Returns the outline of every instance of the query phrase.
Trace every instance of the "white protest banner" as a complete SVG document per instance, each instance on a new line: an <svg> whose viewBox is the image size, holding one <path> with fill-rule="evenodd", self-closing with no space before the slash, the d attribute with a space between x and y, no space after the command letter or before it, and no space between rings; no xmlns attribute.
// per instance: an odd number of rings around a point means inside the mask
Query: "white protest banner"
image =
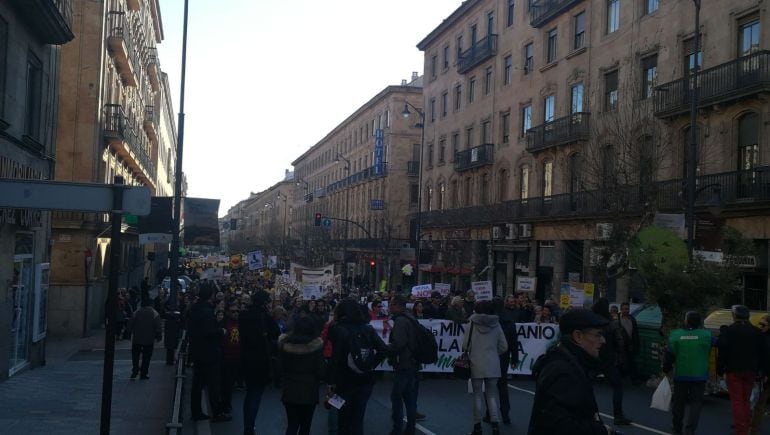
<svg viewBox="0 0 770 435"><path fill-rule="evenodd" d="M411 294L417 298L430 298L432 291L432 284L425 284L412 287Z"/></svg>
<svg viewBox="0 0 770 435"><path fill-rule="evenodd" d="M492 285L491 281L477 281L471 283L472 290L474 294L476 302L477 301L491 300L493 296Z"/></svg>
<svg viewBox="0 0 770 435"><path fill-rule="evenodd" d="M537 278L535 277L521 276L516 276L516 292L535 292L537 287L536 288L536 284Z"/></svg>
<svg viewBox="0 0 770 435"><path fill-rule="evenodd" d="M277 268L277 256L268 256L268 265L267 267L271 269Z"/></svg>
<svg viewBox="0 0 770 435"><path fill-rule="evenodd" d="M508 367L508 372L512 374L531 374L534 363L540 355L544 354L559 337L559 331L558 324L517 323L519 365L514 369ZM433 332L438 346L438 359L436 363L423 366L422 372L442 372L449 373L453 372L453 362L462 354L462 344L465 332L470 327L468 323L462 324L446 320L434 320L419 319L420 323ZM386 343L389 339L389 335L393 325L391 320L374 320L369 323ZM387 362L383 362L377 369L391 372L392 368Z"/></svg>
<svg viewBox="0 0 770 435"><path fill-rule="evenodd" d="M442 296L446 296L450 294L451 288L451 284L443 283L435 283L434 285L434 289L439 292Z"/></svg>
<svg viewBox="0 0 770 435"><path fill-rule="evenodd" d="M321 298L321 293L320 286L316 285L305 285L302 289L303 300L316 300Z"/></svg>
<svg viewBox="0 0 770 435"><path fill-rule="evenodd" d="M263 259L261 251L253 251L248 253L247 257L248 261L249 270L253 271L254 270L258 270L263 268Z"/></svg>

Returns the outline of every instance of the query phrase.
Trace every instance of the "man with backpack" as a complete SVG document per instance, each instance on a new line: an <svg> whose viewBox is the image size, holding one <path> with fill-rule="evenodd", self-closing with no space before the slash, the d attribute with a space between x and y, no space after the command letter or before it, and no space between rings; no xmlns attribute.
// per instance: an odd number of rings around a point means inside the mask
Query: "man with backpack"
<svg viewBox="0 0 770 435"><path fill-rule="evenodd" d="M406 299L399 294L390 299L389 308L394 324L393 328L390 334L390 350L389 361L393 368L393 387L391 396L393 428L390 435L414 435L417 416L417 400L419 384L419 372L422 363L428 364L437 362L437 348L434 337L431 331L421 325L406 309ZM406 409L407 427L403 428L404 407Z"/></svg>

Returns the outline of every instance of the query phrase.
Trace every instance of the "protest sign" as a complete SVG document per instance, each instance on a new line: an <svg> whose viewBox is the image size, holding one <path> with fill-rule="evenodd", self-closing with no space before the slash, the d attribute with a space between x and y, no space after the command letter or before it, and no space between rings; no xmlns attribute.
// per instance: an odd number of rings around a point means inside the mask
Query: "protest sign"
<svg viewBox="0 0 770 435"><path fill-rule="evenodd" d="M434 285L434 289L439 292L442 296L446 296L450 294L451 288L451 284L443 283L435 283Z"/></svg>
<svg viewBox="0 0 770 435"><path fill-rule="evenodd" d="M258 270L263 268L263 260L261 251L253 251L248 253L248 262L249 270L253 271L254 270Z"/></svg>
<svg viewBox="0 0 770 435"><path fill-rule="evenodd" d="M302 289L303 300L316 300L321 298L321 293L320 286L316 285L305 285Z"/></svg>
<svg viewBox="0 0 770 435"><path fill-rule="evenodd" d="M585 301L585 295L582 283L568 283L569 285L570 306L580 308L584 307Z"/></svg>
<svg viewBox="0 0 770 435"><path fill-rule="evenodd" d="M268 263L267 267L271 269L277 268L277 256L268 256Z"/></svg>
<svg viewBox="0 0 770 435"><path fill-rule="evenodd" d="M516 291L521 292L535 292L537 287L536 288L537 277L517 276L516 279Z"/></svg>
<svg viewBox="0 0 770 435"><path fill-rule="evenodd" d="M471 283L472 290L474 294L476 302L477 301L491 300L493 296L492 287L491 281L477 281Z"/></svg>
<svg viewBox="0 0 770 435"><path fill-rule="evenodd" d="M595 289L595 285L592 283L583 283L583 289L585 297L589 302L592 302L594 298Z"/></svg>
<svg viewBox="0 0 770 435"><path fill-rule="evenodd" d="M412 286L411 294L417 298L430 298L432 291L432 284L424 284L422 285Z"/></svg>

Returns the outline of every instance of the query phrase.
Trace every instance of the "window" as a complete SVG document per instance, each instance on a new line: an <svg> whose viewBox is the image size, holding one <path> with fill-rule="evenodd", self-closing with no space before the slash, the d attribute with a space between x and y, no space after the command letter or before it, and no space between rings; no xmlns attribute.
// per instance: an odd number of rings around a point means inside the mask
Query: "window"
<svg viewBox="0 0 770 435"><path fill-rule="evenodd" d="M521 166L520 173L520 199L524 200L528 199L529 193L529 175L530 171L529 166Z"/></svg>
<svg viewBox="0 0 770 435"><path fill-rule="evenodd" d="M654 179L655 165L655 147L652 136L648 135L643 135L638 139L640 148L639 155L639 185L645 190L650 186Z"/></svg>
<svg viewBox="0 0 770 435"><path fill-rule="evenodd" d="M491 121L487 120L482 123L481 138L481 143L483 144L487 144L491 143Z"/></svg>
<svg viewBox="0 0 770 435"><path fill-rule="evenodd" d="M543 121L546 123L550 122L554 120L555 112L555 95L549 95L544 98L544 116Z"/></svg>
<svg viewBox="0 0 770 435"><path fill-rule="evenodd" d="M520 134L522 137L526 135L527 131L532 128L532 110L531 105L525 105L521 110L521 129Z"/></svg>
<svg viewBox="0 0 770 435"><path fill-rule="evenodd" d="M507 189L508 191L508 175L506 169L500 169L498 177L498 198L499 202L503 202L503 201L507 200L508 194Z"/></svg>
<svg viewBox="0 0 770 435"><path fill-rule="evenodd" d="M549 63L556 61L557 51L557 29L555 28L547 31L547 41L546 62Z"/></svg>
<svg viewBox="0 0 770 435"><path fill-rule="evenodd" d="M431 122L435 122L436 116L436 102L435 98L431 98L430 103L430 120Z"/></svg>
<svg viewBox="0 0 770 435"><path fill-rule="evenodd" d="M42 63L32 52L28 52L27 71L26 77L27 81L26 91L25 122L25 134L36 140L40 141L40 130L42 98Z"/></svg>
<svg viewBox="0 0 770 435"><path fill-rule="evenodd" d="M577 84L574 84L571 88L571 114L579 113L583 112L584 86L581 82Z"/></svg>
<svg viewBox="0 0 770 435"><path fill-rule="evenodd" d="M586 30L585 19L585 12L582 12L574 16L574 32L573 49L576 50L583 48L585 44L585 34Z"/></svg>
<svg viewBox="0 0 770 435"><path fill-rule="evenodd" d="M643 0L644 2L644 13L646 14L650 14L657 10L659 7L659 0Z"/></svg>
<svg viewBox="0 0 770 435"><path fill-rule="evenodd" d="M759 118L756 113L749 113L740 118L739 123L739 137L738 141L739 151L739 170L750 170L758 166L759 148L759 133L758 135Z"/></svg>
<svg viewBox="0 0 770 435"><path fill-rule="evenodd" d="M703 56L702 49L700 46L698 52L696 57L695 53L695 42L694 37L684 41L684 67L687 72L691 72L695 69L696 63L696 58L697 56L697 66L699 70L702 66Z"/></svg>
<svg viewBox="0 0 770 435"><path fill-rule="evenodd" d="M480 205L484 205L488 204L489 194L489 176L485 172L481 177L479 197L480 199Z"/></svg>
<svg viewBox="0 0 770 435"><path fill-rule="evenodd" d="M427 150L427 166L432 168L433 164L433 158L434 146L432 143L428 145Z"/></svg>
<svg viewBox="0 0 770 435"><path fill-rule="evenodd" d="M430 61L430 65L431 77L434 78L437 76L437 56L433 54Z"/></svg>
<svg viewBox="0 0 770 435"><path fill-rule="evenodd" d="M439 142L439 153L438 160L439 164L441 164L445 163L446 143L446 139L441 138Z"/></svg>
<svg viewBox="0 0 770 435"><path fill-rule="evenodd" d="M514 21L514 12L515 0L507 0L506 21L507 28L513 25Z"/></svg>
<svg viewBox="0 0 770 435"><path fill-rule="evenodd" d="M445 184L442 182L438 184L438 194L439 194L438 198L437 209L440 210L444 210L445 208L445 202L446 188Z"/></svg>
<svg viewBox="0 0 770 435"><path fill-rule="evenodd" d="M548 198L552 196L553 178L553 161L546 161L543 165L543 183L542 188L544 198Z"/></svg>
<svg viewBox="0 0 770 435"><path fill-rule="evenodd" d="M504 62L504 85L508 85L511 83L512 79L512 56L508 55L510 56L505 57Z"/></svg>
<svg viewBox="0 0 770 435"><path fill-rule="evenodd" d="M606 145L601 150L601 187L606 188L611 187L614 179L615 162L614 147L611 145Z"/></svg>
<svg viewBox="0 0 770 435"><path fill-rule="evenodd" d="M471 198L472 182L470 177L466 177L465 184L465 189L463 201L463 205L466 206L470 206L471 204Z"/></svg>
<svg viewBox="0 0 770 435"><path fill-rule="evenodd" d="M463 37L458 35L456 45L457 53L456 51L457 59L458 63L462 56L463 50Z"/></svg>
<svg viewBox="0 0 770 435"><path fill-rule="evenodd" d="M442 93L441 100L441 114L442 118L447 116L448 104L448 92L446 91Z"/></svg>
<svg viewBox="0 0 770 435"><path fill-rule="evenodd" d="M491 92L492 88L492 68L491 66L486 68L485 72L484 91L485 95L487 95Z"/></svg>
<svg viewBox="0 0 770 435"><path fill-rule="evenodd" d="M641 90L642 98L645 99L652 97L657 77L657 55L651 55L641 60L642 77Z"/></svg>
<svg viewBox="0 0 770 435"><path fill-rule="evenodd" d="M470 47L471 49L475 48L477 40L477 25L472 25L470 29L471 36Z"/></svg>
<svg viewBox="0 0 770 435"><path fill-rule="evenodd" d="M473 135L474 129L471 127L466 129L466 149L469 149L473 147Z"/></svg>
<svg viewBox="0 0 770 435"><path fill-rule="evenodd" d="M613 111L617 109L618 101L618 71L616 70L605 74L605 111Z"/></svg>
<svg viewBox="0 0 770 435"><path fill-rule="evenodd" d="M456 208L459 207L458 198L458 184L457 180L452 180L451 183L450 196L451 204L450 204L452 208Z"/></svg>
<svg viewBox="0 0 770 435"><path fill-rule="evenodd" d="M419 188L417 184L410 184L409 188L410 196L409 194L410 202L410 206L416 206L418 203L418 190Z"/></svg>
<svg viewBox="0 0 770 435"><path fill-rule="evenodd" d="M454 109L455 110L459 110L461 107L462 93L460 84L457 84L455 88Z"/></svg>
<svg viewBox="0 0 770 435"><path fill-rule="evenodd" d="M5 89L6 83L6 65L8 50L8 23L0 17L0 117L4 116Z"/></svg>
<svg viewBox="0 0 770 435"><path fill-rule="evenodd" d="M620 0L607 0L607 34L613 33L619 29L620 13Z"/></svg>
<svg viewBox="0 0 770 435"><path fill-rule="evenodd" d="M570 155L569 160L569 193L573 194L580 191L580 176L582 169L582 163L580 154L577 153Z"/></svg>
<svg viewBox="0 0 770 435"><path fill-rule="evenodd" d="M739 26L739 56L746 56L759 51L760 37L760 22L758 18L755 18L750 21Z"/></svg>
<svg viewBox="0 0 770 435"><path fill-rule="evenodd" d="M454 160L459 150L459 133L455 131L452 135L452 140L451 138L452 144L452 160Z"/></svg>
<svg viewBox="0 0 770 435"><path fill-rule="evenodd" d="M501 114L501 143L506 144L510 143L510 112L506 112Z"/></svg>
<svg viewBox="0 0 770 435"><path fill-rule="evenodd" d="M473 103L475 98L475 91L476 79L477 78L473 77L469 79L468 92L468 99L469 103Z"/></svg>
<svg viewBox="0 0 770 435"><path fill-rule="evenodd" d="M487 35L492 35L494 32L494 13L490 11L487 15Z"/></svg>
<svg viewBox="0 0 770 435"><path fill-rule="evenodd" d="M524 74L526 75L533 71L534 63L534 52L533 43L528 43L530 44L525 45L524 50L524 66L523 64Z"/></svg>
<svg viewBox="0 0 770 435"><path fill-rule="evenodd" d="M389 128L390 126L390 121L389 110L387 110L384 112L385 124L385 128Z"/></svg>
<svg viewBox="0 0 770 435"><path fill-rule="evenodd" d="M425 201L426 199L425 209L428 211L432 211L432 202L433 190L432 186L427 186L426 189L426 196Z"/></svg>
<svg viewBox="0 0 770 435"><path fill-rule="evenodd" d="M443 49L443 55L442 62L444 71L445 70L449 68L449 53L450 49L449 45L445 45Z"/></svg>

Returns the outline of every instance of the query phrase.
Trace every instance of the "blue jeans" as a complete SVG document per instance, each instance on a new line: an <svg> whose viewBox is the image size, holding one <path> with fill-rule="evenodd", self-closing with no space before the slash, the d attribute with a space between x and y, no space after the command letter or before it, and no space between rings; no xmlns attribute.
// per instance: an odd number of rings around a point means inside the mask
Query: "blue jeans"
<svg viewBox="0 0 770 435"><path fill-rule="evenodd" d="M409 434L414 434L415 430L417 406L418 389L419 383L417 370L395 370L393 376L393 386L391 396L392 413L393 427L392 434L396 435L400 435L404 432L403 428L404 408L406 409L407 422L405 432Z"/></svg>
<svg viewBox="0 0 770 435"><path fill-rule="evenodd" d="M344 391L339 391L337 394L345 400L345 405L339 410L339 435L364 435L363 424L367 403L371 395L373 389L373 385L369 384L350 387Z"/></svg>
<svg viewBox="0 0 770 435"><path fill-rule="evenodd" d="M250 431L254 429L255 423L265 386L260 384L253 384L247 383L247 387L243 405L244 425L244 432L248 433Z"/></svg>
<svg viewBox="0 0 770 435"><path fill-rule="evenodd" d="M338 416L339 412L335 407L330 407L327 411L327 421L328 435L338 435Z"/></svg>

